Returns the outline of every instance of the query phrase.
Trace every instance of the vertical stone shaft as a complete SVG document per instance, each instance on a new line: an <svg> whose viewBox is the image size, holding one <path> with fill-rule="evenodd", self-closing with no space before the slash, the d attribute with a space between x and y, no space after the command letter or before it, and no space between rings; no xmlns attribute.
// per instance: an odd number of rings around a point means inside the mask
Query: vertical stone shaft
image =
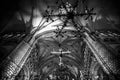
<svg viewBox="0 0 120 80"><path fill-rule="evenodd" d="M84 80L88 80L90 78L89 74L91 61L91 52L90 54L88 46L86 46L84 54Z"/></svg>
<svg viewBox="0 0 120 80"><path fill-rule="evenodd" d="M117 57L114 52L113 54L113 51L109 50L105 45L95 38L95 40L93 40L93 37L92 39L88 33L84 33L84 34L86 37L85 36L84 40L87 44L93 53L96 58L103 68L108 74L118 74L120 71L120 66L117 65L119 64L118 61Z"/></svg>
<svg viewBox="0 0 120 80"><path fill-rule="evenodd" d="M32 49L33 42L34 42L32 37L30 36L28 36L16 47L10 54L3 62L0 67L1 69L0 76L0 80L9 80L10 78L10 80L16 76L19 72L24 64L30 53Z"/></svg>

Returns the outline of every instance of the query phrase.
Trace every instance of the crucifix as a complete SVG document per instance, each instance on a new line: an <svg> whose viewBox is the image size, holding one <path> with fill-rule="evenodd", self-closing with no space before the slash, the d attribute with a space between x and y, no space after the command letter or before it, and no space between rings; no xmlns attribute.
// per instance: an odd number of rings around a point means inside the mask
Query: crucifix
<svg viewBox="0 0 120 80"><path fill-rule="evenodd" d="M67 54L72 53L68 50L69 51L64 51L61 49L60 48L58 52L56 51L52 51L51 54L54 55L58 55L59 57L59 62L60 60L59 65L61 66L63 64L62 61L63 53L64 55Z"/></svg>

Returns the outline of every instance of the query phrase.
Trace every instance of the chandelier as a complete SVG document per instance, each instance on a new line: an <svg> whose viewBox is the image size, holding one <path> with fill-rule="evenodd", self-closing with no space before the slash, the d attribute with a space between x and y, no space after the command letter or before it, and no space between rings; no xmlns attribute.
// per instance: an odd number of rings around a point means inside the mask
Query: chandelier
<svg viewBox="0 0 120 80"><path fill-rule="evenodd" d="M84 17L85 20L89 19L91 17L92 19L92 15L96 15L97 14L93 12L94 8L88 9L88 7L83 0L80 2L84 5L82 6L85 6L84 11L80 11L79 13L77 9L79 8L78 5L80 1L78 0L76 0L75 4L73 5L72 5L68 2L69 1L65 2L62 0L58 0L56 3L57 7L57 11L58 10L56 14L56 10L51 9L50 6L47 6L47 9L45 11L46 15L45 13L44 18L48 19L46 20L48 21L52 20L50 21L54 22L53 18L56 17L60 19L63 23L61 30L62 31L67 25L67 23L72 23L76 30L81 30L82 28L82 26L78 26L78 25L75 21L76 16L77 17L82 17L80 18Z"/></svg>

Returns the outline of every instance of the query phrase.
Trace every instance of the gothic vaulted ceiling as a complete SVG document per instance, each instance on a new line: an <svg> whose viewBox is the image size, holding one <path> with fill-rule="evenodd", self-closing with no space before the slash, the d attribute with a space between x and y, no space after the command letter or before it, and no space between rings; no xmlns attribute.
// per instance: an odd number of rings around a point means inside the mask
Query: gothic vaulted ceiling
<svg viewBox="0 0 120 80"><path fill-rule="evenodd" d="M45 14L45 9L46 11L48 5L51 7L49 8L55 10L55 13L59 12L58 11L56 3L55 4L56 0L22 0L17 2L13 0L13 1L9 2L11 3L5 2L2 3L5 4L0 6L4 7L6 6L5 10L3 7L2 10L4 13L0 14L4 16L1 19L1 25L0 23L1 31L0 29L1 36L5 35L9 37L8 35L14 36L15 34L19 34L23 36L27 34L27 33L31 33L39 26L41 26L39 30L36 34L37 42L36 47L37 45L39 60L38 58L39 64L39 68L41 69L42 67L43 72L48 72L46 71L47 69L45 68L50 66L50 68L63 64L61 63L63 63L70 66L68 67L74 66L74 67L78 66L82 69L84 63L83 58L84 58L83 49L84 45L85 45L83 41L77 37L79 35L76 35L76 29L72 23L70 22L66 24L67 28L66 26L60 33L61 26L65 24L59 19L57 21L56 18L52 18L54 19L54 22L52 23L49 21L42 25L43 24L45 19L43 18L46 13ZM94 12L97 14L92 16L93 19L92 20L88 19L89 20L84 20L84 17L76 17L75 20L78 24L84 27L84 26L88 26L91 31L101 31L105 32L108 30L120 33L120 29L119 8L118 10L119 5L115 4L119 2L112 0L88 0L87 4L89 8L94 8ZM11 50L15 48L15 46L20 42L11 42L9 43L13 43L16 45L7 44L5 44L5 42L0 44L1 45L0 47L9 51L5 53L10 53ZM78 13L82 8L83 6L79 1L77 9ZM74 5L77 0L68 0L69 3L69 4ZM32 22L31 22L30 22L32 13L33 14L32 18ZM5 52L1 50L1 53L3 53ZM33 27L30 27L31 23ZM16 4L16 5L13 3L14 1ZM65 3L67 0L64 0ZM8 8L6 5L9 5ZM63 55L59 54L62 53L63 53ZM9 7L10 5L11 7L10 9ZM2 54L0 55L3 56ZM32 10L33 8L33 12Z"/></svg>

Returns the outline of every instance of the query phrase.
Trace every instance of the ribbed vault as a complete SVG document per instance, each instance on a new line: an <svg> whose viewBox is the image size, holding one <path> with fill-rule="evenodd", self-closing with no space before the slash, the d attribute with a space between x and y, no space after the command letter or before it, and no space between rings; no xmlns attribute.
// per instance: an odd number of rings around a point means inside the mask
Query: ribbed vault
<svg viewBox="0 0 120 80"><path fill-rule="evenodd" d="M102 80L104 71L103 72L103 68L109 74L113 76L113 73L118 74L120 70L119 69L119 65L115 66L120 63L117 59L119 59L120 37L120 29L119 25L120 19L117 18L119 13L117 11L116 6L112 6L110 2L105 1L101 0L54 0L26 0L22 0L20 4L20 8L15 14L12 20L6 24L5 28L0 32L0 41L0 49L1 55L5 55L1 60L5 57L7 57L3 63L2 67L1 72L3 72L2 76L1 80L7 78L11 79L18 74L18 76L23 73L22 77L24 78L24 75L27 79L34 80L53 80L55 77L55 80L67 80L90 79L97 80L98 76ZM29 71L25 75L25 71ZM118 49L113 51L113 48ZM24 69L25 64L27 68Z"/></svg>
<svg viewBox="0 0 120 80"><path fill-rule="evenodd" d="M51 32L51 33L49 32L45 34L42 34L42 36L39 35L39 38L37 38L38 40L36 44L38 47L38 54L39 60L38 58L39 71L43 71L41 70L45 68L45 67L49 67L56 66L55 68L58 68L60 65L59 66L60 60L59 58L60 56L61 55L56 53L54 56L52 53L53 52L59 52L59 49L62 49L62 53L63 52L69 51L71 53L67 54L62 54L61 52L62 58L62 60L63 64L70 67L70 66L74 67L74 66L78 68L79 69L83 69L84 57L84 53L82 51L83 48L81 47L84 45L82 41L76 37L75 36L73 31L69 31L68 29L64 35L63 33L63 37L60 36L56 37L56 34ZM50 35L51 34L53 35Z"/></svg>

